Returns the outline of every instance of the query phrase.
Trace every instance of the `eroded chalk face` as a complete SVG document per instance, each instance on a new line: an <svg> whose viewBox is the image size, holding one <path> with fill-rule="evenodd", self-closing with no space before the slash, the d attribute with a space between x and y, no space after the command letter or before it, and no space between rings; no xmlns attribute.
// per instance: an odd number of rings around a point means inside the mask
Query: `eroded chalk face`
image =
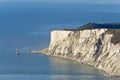
<svg viewBox="0 0 120 80"><path fill-rule="evenodd" d="M111 39L113 36L113 34L106 34L107 29L94 29L92 30L86 30L74 31L56 30L51 32L51 41L48 49L48 53L51 53L52 56L56 56L69 59L76 60L83 63L95 66L96 67L99 69L100 69L111 75L114 75L119 76L120 72L120 66L117 65L120 63L120 60L118 56L120 48L120 44L119 43L115 45L116 44L111 43Z"/></svg>

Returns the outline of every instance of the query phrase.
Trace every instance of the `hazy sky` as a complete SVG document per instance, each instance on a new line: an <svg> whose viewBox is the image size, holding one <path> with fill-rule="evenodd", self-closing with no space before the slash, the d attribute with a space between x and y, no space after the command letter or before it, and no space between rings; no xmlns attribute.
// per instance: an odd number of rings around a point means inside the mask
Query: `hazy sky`
<svg viewBox="0 0 120 80"><path fill-rule="evenodd" d="M35 2L49 2L62 3L84 3L89 4L87 3L94 4L120 4L120 0L0 0L0 2L22 2L20 1L25 2L32 2L30 1Z"/></svg>

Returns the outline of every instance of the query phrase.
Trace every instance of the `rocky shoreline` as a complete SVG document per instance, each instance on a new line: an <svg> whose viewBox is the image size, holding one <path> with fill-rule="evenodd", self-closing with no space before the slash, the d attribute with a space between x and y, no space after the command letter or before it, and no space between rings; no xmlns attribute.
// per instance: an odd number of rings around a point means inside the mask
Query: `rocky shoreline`
<svg viewBox="0 0 120 80"><path fill-rule="evenodd" d="M111 40L113 36L113 33L106 33L107 29L94 29L92 30L84 30L74 31L56 30L51 32L51 39L50 43L49 48L41 50L35 51L31 51L31 53L41 53L48 56L54 56L66 59L69 59L77 61L81 63L91 65L97 68L98 69L103 71L112 76L120 76L120 65L119 67L120 61L120 43L115 43L117 44L112 43Z"/></svg>

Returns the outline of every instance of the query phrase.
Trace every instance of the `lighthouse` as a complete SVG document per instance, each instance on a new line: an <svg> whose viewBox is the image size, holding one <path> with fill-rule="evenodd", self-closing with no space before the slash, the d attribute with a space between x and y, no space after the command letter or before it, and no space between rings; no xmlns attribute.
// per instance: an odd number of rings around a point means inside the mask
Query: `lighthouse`
<svg viewBox="0 0 120 80"><path fill-rule="evenodd" d="M19 49L17 47L16 51L16 55L17 55L21 54L19 53Z"/></svg>

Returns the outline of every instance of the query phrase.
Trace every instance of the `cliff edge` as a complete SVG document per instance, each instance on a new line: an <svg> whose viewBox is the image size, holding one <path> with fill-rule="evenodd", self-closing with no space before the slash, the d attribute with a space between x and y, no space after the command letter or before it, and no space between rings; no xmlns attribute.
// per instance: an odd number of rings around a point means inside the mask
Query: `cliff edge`
<svg viewBox="0 0 120 80"><path fill-rule="evenodd" d="M94 66L99 69L106 72L107 74L115 76L120 76L120 43L119 36L120 38L119 30L117 29L107 29L103 28L105 29L94 29L76 30L56 30L51 32L51 39L50 43L49 48L45 49L41 51L32 51L32 53L45 53L43 54L48 55L60 57L62 58L75 60L81 63L90 65Z"/></svg>

